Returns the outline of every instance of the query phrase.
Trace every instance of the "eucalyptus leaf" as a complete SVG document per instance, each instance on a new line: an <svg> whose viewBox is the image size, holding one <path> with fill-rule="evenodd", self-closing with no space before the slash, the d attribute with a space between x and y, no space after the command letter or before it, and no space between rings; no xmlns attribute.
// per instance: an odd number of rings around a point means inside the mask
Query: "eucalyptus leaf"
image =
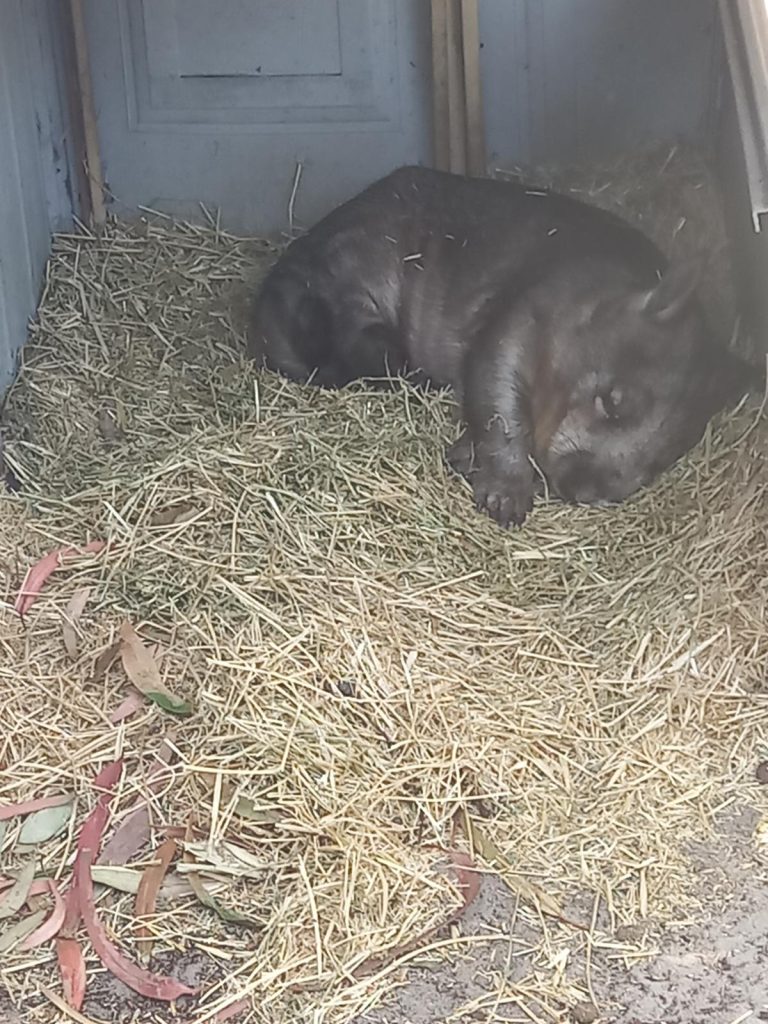
<svg viewBox="0 0 768 1024"><path fill-rule="evenodd" d="M31 846L46 842L62 832L68 825L73 811L74 799L66 803L32 813L25 819L19 835L19 844Z"/></svg>
<svg viewBox="0 0 768 1024"><path fill-rule="evenodd" d="M145 696L151 701L167 712L179 716L190 716L193 712L193 707L189 704L171 697L164 693L160 692L146 692Z"/></svg>
<svg viewBox="0 0 768 1024"><path fill-rule="evenodd" d="M0 953L5 953L15 946L18 942L30 934L41 924L48 914L48 910L40 910L20 920L0 933Z"/></svg>

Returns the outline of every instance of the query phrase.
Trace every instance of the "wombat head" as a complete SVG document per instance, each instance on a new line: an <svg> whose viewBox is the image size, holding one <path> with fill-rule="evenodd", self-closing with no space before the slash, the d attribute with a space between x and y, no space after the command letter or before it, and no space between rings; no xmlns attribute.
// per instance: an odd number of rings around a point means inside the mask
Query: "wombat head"
<svg viewBox="0 0 768 1024"><path fill-rule="evenodd" d="M551 391L546 416L549 428L536 430L535 454L552 490L565 500L589 504L617 503L650 482L699 441L709 420L717 411L749 390L751 369L731 353L713 343L694 295L697 276L693 267L670 268L655 287L643 291L615 288L611 294L584 300L575 313L551 318Z"/></svg>

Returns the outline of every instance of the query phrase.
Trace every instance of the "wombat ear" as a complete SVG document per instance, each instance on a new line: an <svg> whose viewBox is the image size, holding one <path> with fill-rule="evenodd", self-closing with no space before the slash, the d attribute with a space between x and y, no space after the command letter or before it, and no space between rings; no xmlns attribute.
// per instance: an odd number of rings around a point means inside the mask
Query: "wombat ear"
<svg viewBox="0 0 768 1024"><path fill-rule="evenodd" d="M661 323L667 323L673 320L685 309L692 298L700 279L701 269L696 262L686 262L670 266L664 273L656 287L643 294L640 306L642 312Z"/></svg>

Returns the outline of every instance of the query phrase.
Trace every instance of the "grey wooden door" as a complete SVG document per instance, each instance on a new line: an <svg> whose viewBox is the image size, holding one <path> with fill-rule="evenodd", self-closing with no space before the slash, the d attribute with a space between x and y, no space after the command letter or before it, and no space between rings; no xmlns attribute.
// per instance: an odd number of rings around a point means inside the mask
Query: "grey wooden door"
<svg viewBox="0 0 768 1024"><path fill-rule="evenodd" d="M69 142L61 100L60 70L56 45L61 33L54 0L1 0L0 5L0 396L4 395L15 374L18 354L26 338L28 322L35 312L53 231L71 227L72 218L67 151Z"/></svg>
<svg viewBox="0 0 768 1024"><path fill-rule="evenodd" d="M340 200L401 163L429 159L431 145L430 124L429 3L410 0L88 0L87 19L99 130L106 178L116 211L130 212L142 205L183 216L200 217L199 202L221 210L223 225L242 231L273 232L285 229L296 165L303 168L294 208L297 222L308 225Z"/></svg>

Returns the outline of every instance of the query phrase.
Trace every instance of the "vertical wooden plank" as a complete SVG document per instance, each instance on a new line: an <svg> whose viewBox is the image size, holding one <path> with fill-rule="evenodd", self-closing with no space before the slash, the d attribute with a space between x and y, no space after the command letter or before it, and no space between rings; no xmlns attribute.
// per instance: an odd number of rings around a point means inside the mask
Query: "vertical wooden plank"
<svg viewBox="0 0 768 1024"><path fill-rule="evenodd" d="M79 84L83 115L83 125L93 221L98 229L106 223L106 214L103 177L90 67L87 38L82 0L70 0L70 4Z"/></svg>
<svg viewBox="0 0 768 1024"><path fill-rule="evenodd" d="M447 51L449 114L449 136L450 170L459 174L465 174L467 169L466 148L466 108L465 104L461 9L459 0L448 0L447 11Z"/></svg>
<svg viewBox="0 0 768 1024"><path fill-rule="evenodd" d="M434 164L437 169L446 171L450 169L448 75L447 54L447 0L431 0L432 80L432 96Z"/></svg>
<svg viewBox="0 0 768 1024"><path fill-rule="evenodd" d="M480 44L478 0L461 0L464 87L466 110L467 168L470 175L481 176L486 173L486 154L484 118L480 66Z"/></svg>

